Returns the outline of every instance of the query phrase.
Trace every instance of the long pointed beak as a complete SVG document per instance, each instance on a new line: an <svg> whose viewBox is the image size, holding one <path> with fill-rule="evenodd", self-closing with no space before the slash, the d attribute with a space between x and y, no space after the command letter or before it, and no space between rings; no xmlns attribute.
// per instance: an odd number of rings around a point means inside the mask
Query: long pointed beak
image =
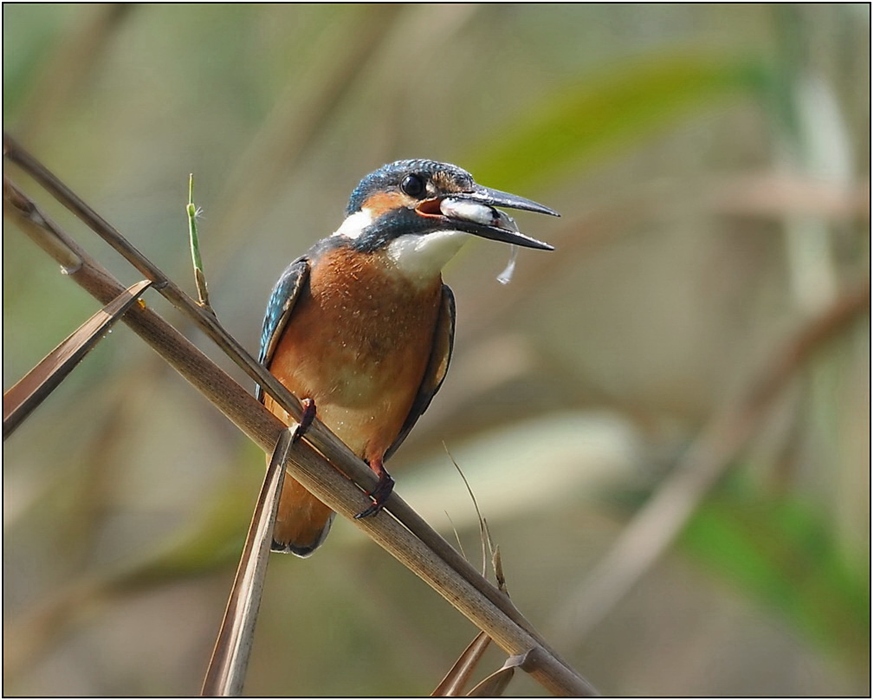
<svg viewBox="0 0 873 700"><path fill-rule="evenodd" d="M490 206L496 206L539 213L557 217L561 217L558 212L541 204L520 196L493 189L480 186L471 193L462 195L465 198L474 200Z"/></svg>
<svg viewBox="0 0 873 700"><path fill-rule="evenodd" d="M442 219L444 223L476 236L529 248L545 250L554 250L553 246L521 233L512 218L494 207L502 207L528 211L555 216L561 216L557 212L537 202L515 195L477 185L471 192L461 192L422 202L416 209L420 215Z"/></svg>

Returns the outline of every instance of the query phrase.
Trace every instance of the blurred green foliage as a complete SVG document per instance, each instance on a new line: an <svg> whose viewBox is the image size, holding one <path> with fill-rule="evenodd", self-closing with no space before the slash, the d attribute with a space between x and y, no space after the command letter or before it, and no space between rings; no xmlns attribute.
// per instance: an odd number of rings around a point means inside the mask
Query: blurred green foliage
<svg viewBox="0 0 873 700"><path fill-rule="evenodd" d="M446 271L460 305L455 355L446 385L392 464L429 467L426 494L415 490L415 471L392 471L428 511L449 514L468 552L479 551L467 495L441 448L444 440L463 468L501 548L514 601L539 626L574 596L631 515L612 508L615 492L656 492L668 468L775 344L844 289L869 276L869 5L97 5L5 4L4 13L4 126L176 280L191 290L184 211L188 173L197 177L200 239L213 305L222 321L253 350L270 285L289 261L339 224L347 196L362 175L395 158L430 157L455 161L486 184L535 198L563 212L560 222L518 217L521 228L558 246L554 256L522 255L512 286L495 284L506 251L496 246L474 246ZM117 329L7 443L4 456L4 668L8 692L40 695L194 694L200 683L262 474L263 455L124 329ZM862 322L841 333L798 379L721 484L699 507L674 554L649 573L588 638L570 639L565 655L607 694L869 694L869 328ZM279 557L271 566L247 692L254 694L417 694L429 692L474 634L471 626L386 555L338 521L326 546L307 562ZM7 387L98 307L7 221L3 250L4 382ZM127 284L135 274L26 179L21 186ZM518 673L508 692L534 695L541 689ZM148 303L184 328L185 322L153 294ZM529 436L532 456L522 459L517 436ZM500 488L486 487L498 467L505 476ZM553 424L544 445L539 420Z"/></svg>
<svg viewBox="0 0 873 700"><path fill-rule="evenodd" d="M848 655L861 663L869 653L870 605L868 572L847 560L829 526L809 500L786 494L778 497L765 493L739 474L728 479L698 511L683 536L683 542L695 557L717 574L737 583L760 601L763 606L778 609L791 621L837 654Z"/></svg>
<svg viewBox="0 0 873 700"><path fill-rule="evenodd" d="M573 166L576 170L596 163L598 159L615 157L622 149L631 148L658 128L673 124L695 108L715 110L721 101L743 93L753 96L760 94L764 85L764 66L750 57L721 58L710 51L683 50L642 56L613 67L594 78L587 77L550 95L517 122L507 127L500 140L490 141L485 152L473 157L472 169L486 181L499 179L512 188L525 188L537 185L544 176L556 178Z"/></svg>

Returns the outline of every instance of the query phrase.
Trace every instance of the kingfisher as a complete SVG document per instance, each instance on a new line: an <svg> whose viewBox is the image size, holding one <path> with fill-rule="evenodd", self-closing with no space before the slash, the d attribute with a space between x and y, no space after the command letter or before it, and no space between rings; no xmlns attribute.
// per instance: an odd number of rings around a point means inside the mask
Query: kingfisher
<svg viewBox="0 0 873 700"><path fill-rule="evenodd" d="M478 185L469 173L453 164L419 159L392 162L365 176L351 194L344 221L333 234L321 240L287 267L274 287L265 313L258 360L299 399L311 402L320 420L373 469L379 480L370 495L371 505L355 517L368 517L380 512L395 484L383 464L401 444L444 382L452 352L455 322L455 300L449 287L442 282L441 270L472 235L539 250L553 250L553 246L520 233L512 218L495 207L501 207L559 216L554 210L525 198ZM307 557L324 542L335 514L296 480L285 478L272 537L272 550ZM288 425L293 418L258 386L257 399Z"/></svg>

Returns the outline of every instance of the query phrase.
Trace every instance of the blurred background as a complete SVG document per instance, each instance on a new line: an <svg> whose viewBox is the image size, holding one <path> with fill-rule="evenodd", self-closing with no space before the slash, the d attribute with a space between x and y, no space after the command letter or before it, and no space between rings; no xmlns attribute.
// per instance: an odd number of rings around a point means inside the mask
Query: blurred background
<svg viewBox="0 0 873 700"><path fill-rule="evenodd" d="M560 220L518 213L520 229L557 246L554 254L522 251L511 285L496 282L510 251L489 241L472 243L445 271L459 304L454 363L440 395L389 465L400 494L479 565L481 554L474 508L448 453L461 465L500 548L510 591L521 612L605 695L869 695L870 399L868 311L836 327L756 416L747 439L700 442L741 397L785 363L784 344L869 279L870 13L868 5L221 5L3 5L3 126L174 279L194 293L186 240L187 177L194 172L201 241L213 305L224 324L254 353L269 289L286 264L339 225L349 193L364 174L397 158L426 157L458 163L486 185L528 196L563 212ZM121 324L4 445L4 691L16 695L184 695L198 692L263 473L263 453ZM276 556L272 561L245 692L263 695L417 695L429 693L476 632L468 621L347 522L337 521L325 546L308 560ZM6 389L99 307L7 218L3 243L3 370ZM7 173L127 285L141 277L12 166ZM147 300L245 385L251 383L159 296ZM621 546L648 507L642 547ZM508 694L543 694L531 678L515 677ZM695 490L682 475L706 468L711 477Z"/></svg>

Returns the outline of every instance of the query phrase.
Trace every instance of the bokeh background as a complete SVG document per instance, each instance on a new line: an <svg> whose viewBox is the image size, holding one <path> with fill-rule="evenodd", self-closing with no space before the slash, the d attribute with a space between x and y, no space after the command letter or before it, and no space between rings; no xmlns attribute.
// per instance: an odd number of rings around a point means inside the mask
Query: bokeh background
<svg viewBox="0 0 873 700"><path fill-rule="evenodd" d="M556 253L521 252L512 284L497 284L509 250L491 242L471 244L445 271L459 308L454 364L442 392L390 465L401 495L478 562L481 555L474 509L446 449L464 470L502 554L510 592L525 615L602 693L654 695L869 695L870 383L867 312L839 328L795 374L739 449L727 449L717 483L691 500L692 514L665 552L609 604L591 597L591 581L637 513L661 493L696 441L792 335L869 277L870 21L869 5L279 5L3 5L3 126L192 294L184 207L192 171L212 302L225 325L255 353L262 313L272 284L287 263L340 224L348 194L365 173L396 158L426 157L456 162L485 184L544 202L562 212L560 221L519 213L521 230L556 244ZM15 695L190 695L199 689L263 471L263 454L121 324L4 445L4 691ZM270 695L428 694L475 633L471 624L344 520L312 559L273 558L245 692ZM6 218L3 239L3 372L7 388L99 307ZM4 170L127 285L140 278L129 266L11 166ZM174 310L151 292L147 299L241 381L248 381ZM511 684L510 694L543 694L528 677Z"/></svg>

